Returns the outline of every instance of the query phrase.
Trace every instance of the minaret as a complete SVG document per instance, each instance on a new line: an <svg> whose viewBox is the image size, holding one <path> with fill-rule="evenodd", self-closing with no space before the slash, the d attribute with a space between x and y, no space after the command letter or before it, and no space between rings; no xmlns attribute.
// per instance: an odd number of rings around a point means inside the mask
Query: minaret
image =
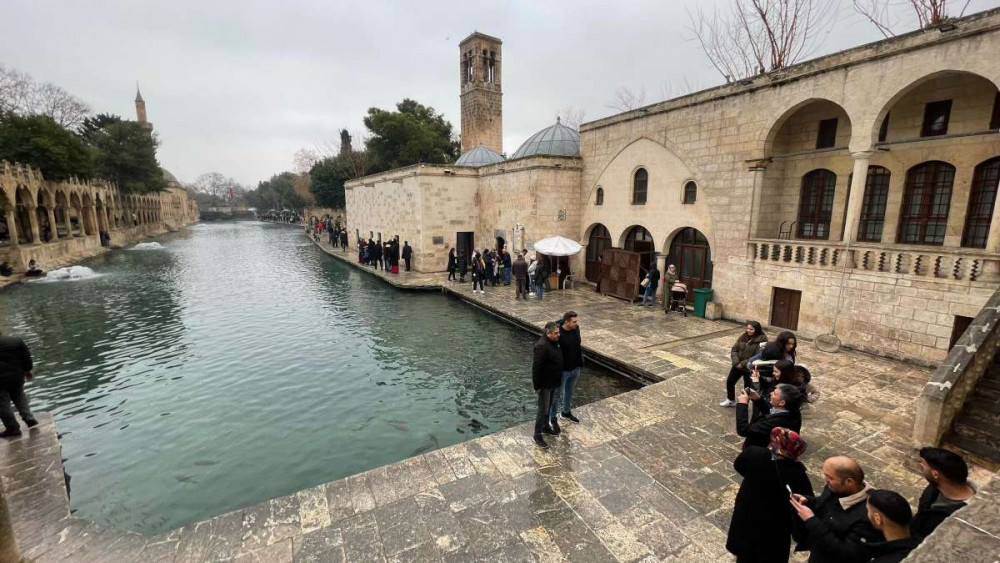
<svg viewBox="0 0 1000 563"><path fill-rule="evenodd" d="M460 43L461 126L462 153L481 145L502 154L502 99L501 76L501 40L475 31Z"/></svg>
<svg viewBox="0 0 1000 563"><path fill-rule="evenodd" d="M140 93L138 83L137 84L137 94L135 100L136 114L138 122L144 124L149 124L147 117L145 103Z"/></svg>

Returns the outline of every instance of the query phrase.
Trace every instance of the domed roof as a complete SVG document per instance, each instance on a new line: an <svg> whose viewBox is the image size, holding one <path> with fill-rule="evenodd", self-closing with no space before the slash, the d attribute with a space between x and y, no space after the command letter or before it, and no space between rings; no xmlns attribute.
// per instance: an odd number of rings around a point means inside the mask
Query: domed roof
<svg viewBox="0 0 1000 563"><path fill-rule="evenodd" d="M163 176L166 181L168 187L181 187L181 184L173 174L164 168L161 167L161 169Z"/></svg>
<svg viewBox="0 0 1000 563"><path fill-rule="evenodd" d="M477 146L461 155L455 164L461 166L477 167L504 161L504 157L492 150L483 146Z"/></svg>
<svg viewBox="0 0 1000 563"><path fill-rule="evenodd" d="M525 141L511 157L513 159L535 155L578 156L580 151L580 141L579 132L569 127L562 125L558 117L557 123L538 132Z"/></svg>

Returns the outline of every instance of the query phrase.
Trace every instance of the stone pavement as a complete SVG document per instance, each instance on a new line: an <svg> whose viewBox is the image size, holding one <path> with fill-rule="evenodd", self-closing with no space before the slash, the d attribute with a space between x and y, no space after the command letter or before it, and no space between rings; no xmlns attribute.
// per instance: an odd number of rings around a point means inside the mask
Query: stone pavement
<svg viewBox="0 0 1000 563"><path fill-rule="evenodd" d="M659 309L642 309L581 289L546 294L544 301L514 301L510 287L487 288L487 294L472 295L470 285L454 286L445 291L524 325L537 327L572 307L581 314L584 342L592 352L664 381L576 409L583 424L568 424L546 452L533 447L528 423L149 538L72 518L52 482L61 471L55 429L49 418L27 438L0 444L0 471L23 552L39 561L416 561L732 561L723 547L739 479L731 466L742 441L735 435L733 410L719 407L730 346L740 326L730 323L666 315ZM927 369L847 351L826 355L805 342L800 344L800 362L809 365L824 396L804 412L803 434L810 446L803 459L818 489L822 459L832 454L847 454L859 459L873 485L897 490L914 503L923 485L908 438L918 395L931 373ZM433 276L399 274L392 281L429 287Z"/></svg>

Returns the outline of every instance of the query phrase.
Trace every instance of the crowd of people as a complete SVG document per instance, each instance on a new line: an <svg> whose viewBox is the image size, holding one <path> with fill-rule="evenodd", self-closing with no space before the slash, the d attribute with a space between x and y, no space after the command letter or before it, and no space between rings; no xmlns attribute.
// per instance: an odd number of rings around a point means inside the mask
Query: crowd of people
<svg viewBox="0 0 1000 563"><path fill-rule="evenodd" d="M735 407L735 432L745 440L733 466L742 479L733 508L726 546L739 563L774 563L788 561L794 539L796 551L808 551L810 563L899 563L945 519L968 502L977 493L964 459L953 451L929 446L918 451L919 463L927 484L913 511L908 501L896 491L876 488L866 481L864 469L855 459L841 455L829 456L821 466L823 489L816 494L805 465L799 460L808 448L803 436L801 408L820 397L807 368L796 363L797 340L792 332L783 332L770 342L758 321L749 321L731 350L732 369L725 379L727 398L720 406ZM548 449L548 439L562 434L558 419L581 422L572 412L572 395L584 363L579 315L569 310L559 321L549 322L533 348L532 381L537 403L533 440L538 448ZM733 389L738 383L743 385L737 398Z"/></svg>
<svg viewBox="0 0 1000 563"><path fill-rule="evenodd" d="M551 289L549 278L552 271L546 258L530 257L526 248L516 252L514 260L506 249L493 250L491 249L475 250L467 257L453 248L449 252L447 262L448 282L467 283L471 280L473 293L485 293L485 287L515 286L515 300L526 299L534 297L540 300L544 298L544 292Z"/></svg>
<svg viewBox="0 0 1000 563"><path fill-rule="evenodd" d="M736 498L726 547L741 562L787 562L792 539L796 542L795 551L809 551L810 563L834 562L839 563L865 562L894 563L903 560L934 528L975 494L975 486L968 480L968 464L958 455L942 448L926 447L919 451L919 462L928 484L918 502L916 515L904 497L894 491L878 489L866 482L864 470L856 460L840 455L827 458L822 465L823 490L816 496L800 457L807 449L803 435L801 409L820 398L807 367L796 362L797 339L792 332L782 332L771 342L757 321L748 321L730 351L731 369L725 380L726 398L719 406L735 408L735 432L744 439L742 450L734 462L734 469L744 478ZM738 398L734 388L742 383Z"/></svg>

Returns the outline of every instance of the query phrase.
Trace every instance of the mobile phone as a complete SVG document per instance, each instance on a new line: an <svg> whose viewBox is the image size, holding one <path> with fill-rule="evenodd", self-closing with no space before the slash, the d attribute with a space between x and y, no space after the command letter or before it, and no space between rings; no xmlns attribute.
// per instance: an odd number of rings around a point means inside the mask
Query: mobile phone
<svg viewBox="0 0 1000 563"><path fill-rule="evenodd" d="M790 496L794 498L794 494L788 484L785 484L785 487L788 492Z"/></svg>

